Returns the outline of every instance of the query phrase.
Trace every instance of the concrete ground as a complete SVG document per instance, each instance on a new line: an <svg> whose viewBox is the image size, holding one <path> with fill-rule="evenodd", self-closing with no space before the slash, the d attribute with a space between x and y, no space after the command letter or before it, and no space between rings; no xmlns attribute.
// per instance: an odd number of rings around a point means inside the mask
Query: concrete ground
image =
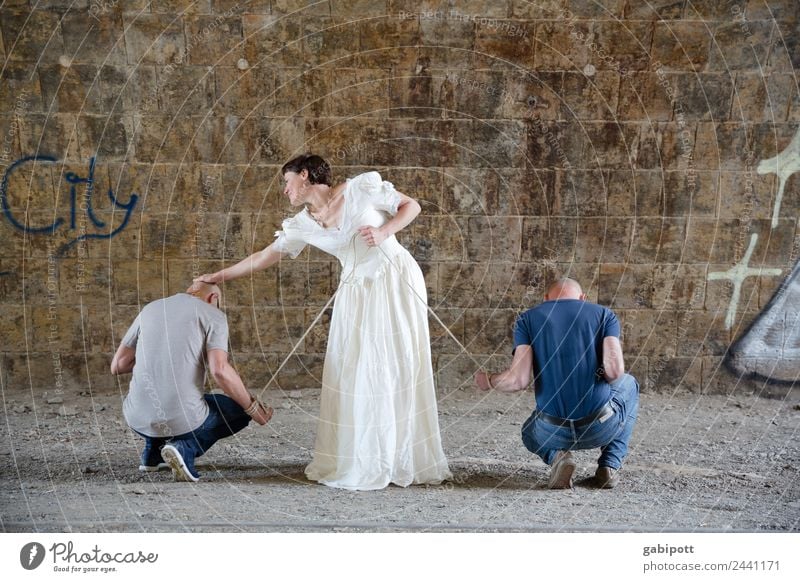
<svg viewBox="0 0 800 582"><path fill-rule="evenodd" d="M619 488L603 491L591 487L597 451L581 451L575 489L555 492L545 489L548 467L522 447L518 430L532 407L533 393L506 395L459 390L440 396L440 419L445 448L455 479L440 486L391 487L376 492L348 492L310 483L302 476L313 442L318 391L271 392L268 400L277 412L267 427L250 427L233 438L222 441L197 463L203 479L197 484L174 483L170 472L140 474L137 469L141 440L127 429L121 416L121 395L39 395L6 389L1 393L4 418L0 432L0 529L7 532L182 531L572 531L798 531L800 524L799 442L800 406L796 397L769 399L746 395L722 396L643 394L639 422Z"/></svg>

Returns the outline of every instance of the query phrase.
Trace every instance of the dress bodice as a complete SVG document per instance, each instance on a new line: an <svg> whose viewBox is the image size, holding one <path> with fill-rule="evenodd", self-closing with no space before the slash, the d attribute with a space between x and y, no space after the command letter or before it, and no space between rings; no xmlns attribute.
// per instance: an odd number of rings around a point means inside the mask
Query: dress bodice
<svg viewBox="0 0 800 582"><path fill-rule="evenodd" d="M276 233L275 250L286 253L294 258L302 251L306 244L310 244L336 257L342 265L341 281L346 282L378 277L384 270L389 260L404 250L393 234L378 247L368 247L357 230L363 226L380 227L397 212L401 197L390 182L383 181L377 172L368 172L348 180L343 193L344 201L340 226L325 228L318 224L305 209L282 223L283 230Z"/></svg>

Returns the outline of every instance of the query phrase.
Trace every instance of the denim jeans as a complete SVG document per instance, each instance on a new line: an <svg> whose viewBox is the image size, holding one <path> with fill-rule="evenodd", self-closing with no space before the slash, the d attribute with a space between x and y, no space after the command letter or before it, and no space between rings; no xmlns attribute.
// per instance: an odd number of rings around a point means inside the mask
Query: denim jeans
<svg viewBox="0 0 800 582"><path fill-rule="evenodd" d="M610 385L611 397L609 403L615 413L603 422L598 419L586 426L578 429L553 425L537 417L536 410L522 426L522 440L528 450L540 456L548 465L552 465L556 453L560 450L569 450L588 449L600 447L601 453L597 465L616 469L620 468L628 450L628 446L638 414L639 394L639 384L633 376L626 374Z"/></svg>
<svg viewBox="0 0 800 582"><path fill-rule="evenodd" d="M214 394L203 395L209 407L209 414L201 426L194 430L184 434L171 437L151 437L139 434L145 438L146 444L150 446L152 450L158 450L168 442L181 441L182 449L191 453L192 458L200 456L210 449L212 445L222 438L232 436L247 426L251 419L235 401L226 395Z"/></svg>

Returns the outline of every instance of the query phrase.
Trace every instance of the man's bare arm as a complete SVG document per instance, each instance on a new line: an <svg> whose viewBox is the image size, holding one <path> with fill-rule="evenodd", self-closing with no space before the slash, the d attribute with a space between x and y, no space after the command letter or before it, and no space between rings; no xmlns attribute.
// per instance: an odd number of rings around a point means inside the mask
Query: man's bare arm
<svg viewBox="0 0 800 582"><path fill-rule="evenodd" d="M135 349L129 347L121 343L112 360L111 365L111 371L112 375L124 374L129 373L133 370L135 363Z"/></svg>
<svg viewBox="0 0 800 582"><path fill-rule="evenodd" d="M475 382L478 388L482 390L488 390L491 388L501 392L513 392L525 389L530 384L533 362L533 350L531 346L527 345L521 345L516 348L511 366L508 370L495 374L489 374L483 371L479 371L475 376Z"/></svg>
<svg viewBox="0 0 800 582"><path fill-rule="evenodd" d="M247 409L251 403L251 397L238 374L228 361L228 354L222 349L212 349L207 352L210 372L215 382L223 391L227 395L243 408ZM267 406L266 410L257 409L252 418L259 424L264 425L269 421L272 415L272 409Z"/></svg>
<svg viewBox="0 0 800 582"><path fill-rule="evenodd" d="M609 382L613 382L623 376L625 371L622 349L619 338L612 336L606 336L603 341L603 366L605 378Z"/></svg>

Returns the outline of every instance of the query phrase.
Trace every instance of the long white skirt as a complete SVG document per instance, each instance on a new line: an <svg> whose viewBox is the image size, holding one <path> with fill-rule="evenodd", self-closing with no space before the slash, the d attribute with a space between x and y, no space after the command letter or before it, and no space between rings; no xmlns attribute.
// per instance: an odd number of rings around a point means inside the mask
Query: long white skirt
<svg viewBox="0 0 800 582"><path fill-rule="evenodd" d="M356 490L371 490L384 488L391 483L402 486L413 484L437 484L452 477L441 445L426 306L426 288L421 270L411 255L403 249L374 279L366 278L343 284L335 300L324 367L320 415L313 459L304 472L308 478L334 487Z"/></svg>

